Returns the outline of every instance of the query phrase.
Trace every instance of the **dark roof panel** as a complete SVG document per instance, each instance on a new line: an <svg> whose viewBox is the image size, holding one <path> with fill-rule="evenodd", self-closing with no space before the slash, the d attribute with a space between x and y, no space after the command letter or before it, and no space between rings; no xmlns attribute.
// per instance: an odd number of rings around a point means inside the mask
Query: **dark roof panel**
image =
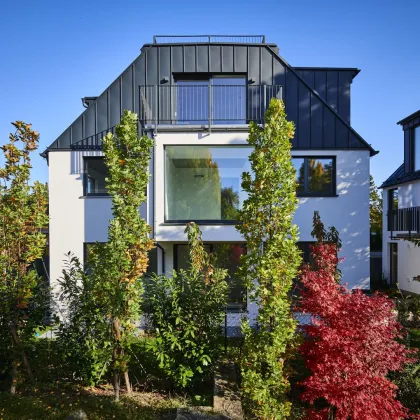
<svg viewBox="0 0 420 420"><path fill-rule="evenodd" d="M385 188L398 185L407 182L412 181L418 179L420 179L420 171L419 171L412 173L405 173L404 166L404 162L402 165L398 167L398 169L378 188Z"/></svg>
<svg viewBox="0 0 420 420"><path fill-rule="evenodd" d="M350 125L348 120L339 113L340 101L339 87L336 83L330 90L326 84L331 72L331 80L337 79L337 74L331 69L316 69L314 75L309 68L305 70L306 77L301 76L299 71L288 64L277 52L277 48L270 44L201 43L194 45L151 44L143 47L140 55L64 132L47 150L68 149L75 143L80 142L87 137L98 133L106 125L106 129L113 127L125 108L139 113L139 86L161 84L163 78L169 78L173 84L173 74L179 72L202 72L208 68L210 72L231 71L246 74L249 79L254 79L256 84L282 84L288 118L295 122L296 132L293 142L293 149L368 149L372 156L377 153ZM325 98L324 90L331 98L331 102ZM355 69L346 69L342 74L346 74Z"/></svg>

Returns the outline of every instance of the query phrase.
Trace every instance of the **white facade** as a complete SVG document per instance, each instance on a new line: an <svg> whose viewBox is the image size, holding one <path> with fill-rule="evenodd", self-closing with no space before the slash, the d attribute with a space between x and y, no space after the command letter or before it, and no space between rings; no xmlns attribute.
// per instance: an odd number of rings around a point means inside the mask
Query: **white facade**
<svg viewBox="0 0 420 420"><path fill-rule="evenodd" d="M337 197L301 197L294 221L299 227L301 241L311 241L312 219L314 211L318 210L326 227L335 226L338 230L343 243L341 255L345 260L339 264L343 274L343 281L351 288L369 289L370 285L369 210L369 175L370 151L362 150L351 150L293 151L294 156L336 156L336 175ZM112 216L110 197L83 197L83 156L100 156L102 152L74 151L63 151L49 152L50 242L50 276L53 288L61 275L65 254L70 251L83 260L84 242L106 241L108 223ZM165 272L171 274L173 266L173 243L186 243L185 226L164 224L165 193L164 170L164 145L246 145L247 133L243 132L207 133L157 133L156 137L154 158L151 163L155 175L149 185L148 196L149 203L140 209L142 216L146 218L153 229L154 238L164 250ZM204 242L240 242L244 240L233 225L208 225L201 226ZM158 270L161 269L162 252L159 252Z"/></svg>
<svg viewBox="0 0 420 420"><path fill-rule="evenodd" d="M398 208L401 209L420 206L420 180L403 184L393 188L383 188L383 251L382 255L383 273L384 278L390 280L391 276L391 244L396 244L398 257L397 258L397 278L392 281L398 283L398 287L403 291L420 294L420 283L412 279L420 274L420 248L407 240L391 238L391 233L388 229L388 221L387 216L389 205L389 199L388 192L394 188L398 190ZM393 232L394 237L399 234L403 234L407 232Z"/></svg>

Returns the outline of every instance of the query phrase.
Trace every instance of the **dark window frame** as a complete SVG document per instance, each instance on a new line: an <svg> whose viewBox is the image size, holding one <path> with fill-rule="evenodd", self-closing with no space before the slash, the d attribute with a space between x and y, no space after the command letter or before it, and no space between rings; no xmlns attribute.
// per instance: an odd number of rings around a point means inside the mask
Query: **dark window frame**
<svg viewBox="0 0 420 420"><path fill-rule="evenodd" d="M104 156L83 156L83 195L86 197L90 197L94 196L101 197L109 197L110 195L108 192L104 193L89 193L88 190L88 182L89 178L88 169L88 161L91 160L100 160L100 159L104 160Z"/></svg>
<svg viewBox="0 0 420 420"><path fill-rule="evenodd" d="M175 144L167 144L163 146L164 154L163 177L164 181L164 220L163 225L169 226L173 226L184 225L188 223L193 222L199 225L220 225L231 226L238 225L239 221L237 220L225 220L221 219L217 220L213 219L184 219L180 220L176 219L168 219L167 215L166 188L166 151L168 147L176 147L180 146L182 147L187 146L184 144L177 143ZM190 147L224 148L249 148L253 150L253 147L248 144L194 144ZM241 183L242 177L240 177L240 182L239 186L241 187Z"/></svg>
<svg viewBox="0 0 420 420"><path fill-rule="evenodd" d="M336 155L292 155L292 159L304 159L304 192L297 192L297 197L337 197L337 181ZM309 192L309 177L308 160L313 159L319 160L324 159L332 159L332 193Z"/></svg>
<svg viewBox="0 0 420 420"><path fill-rule="evenodd" d="M248 291L244 286L245 290L245 297L243 305L239 308L239 304L236 305L228 302L227 307L227 312L232 313L239 313L248 311ZM222 242L204 242L203 245L205 246L209 246L209 251L212 255L214 251L214 245L221 244L240 244L244 246L245 253L247 253L247 248L245 242L231 242L226 241ZM176 272L178 269L178 246L187 246L188 248L188 243L174 243L173 246L173 268Z"/></svg>
<svg viewBox="0 0 420 420"><path fill-rule="evenodd" d="M415 164L416 158L416 129L419 129L419 133L420 131L420 125L417 125L409 129L411 130L410 134L411 140L410 138L411 146L411 154L410 158L411 168L412 168L411 172L418 172L420 171L420 167L418 168L417 169ZM420 139L419 142L420 144Z"/></svg>

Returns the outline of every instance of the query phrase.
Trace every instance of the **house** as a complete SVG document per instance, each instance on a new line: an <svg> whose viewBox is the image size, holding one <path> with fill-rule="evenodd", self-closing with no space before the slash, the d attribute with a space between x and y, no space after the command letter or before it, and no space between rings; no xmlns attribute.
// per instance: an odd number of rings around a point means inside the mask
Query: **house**
<svg viewBox="0 0 420 420"><path fill-rule="evenodd" d="M383 275L392 286L397 284L402 291L420 294L420 282L413 279L420 275L420 248L415 244L420 238L420 110L397 122L402 126L404 134L404 161L401 165L381 186L383 190Z"/></svg>
<svg viewBox="0 0 420 420"><path fill-rule="evenodd" d="M246 196L241 189L241 173L250 169L248 157L251 150L247 143L249 121L264 124L264 114L271 97L285 100L288 118L296 123L296 132L293 142L293 161L297 170L299 205L294 220L300 228L300 245L306 256L311 240L313 210L318 210L327 226L334 226L339 230L343 244L342 253L346 258L341 264L343 279L351 287L369 289L369 158L377 153L350 125L350 87L359 70L354 68L329 68L293 67L282 58L276 45L265 41L265 36L206 36L200 37L178 36L156 36L152 43L144 45L139 56L99 96L83 98L84 111L44 152L49 168L50 226L50 253L52 282L61 276L64 254L70 250L82 259L90 243L107 240L107 226L111 216L111 201L106 192L105 181L107 170L102 158L101 141L106 132L113 130L125 108L139 114L139 130L155 138L155 144L150 165L151 177L147 193L148 201L139 210L151 226L157 248L150 256L150 271L169 273L188 264L188 250L186 246L185 224L193 219L200 225L207 248L218 255L218 262L230 271L231 281L230 307L232 311L246 309L247 303L241 282L234 277L240 254L246 251L246 245L235 227L236 213Z"/></svg>

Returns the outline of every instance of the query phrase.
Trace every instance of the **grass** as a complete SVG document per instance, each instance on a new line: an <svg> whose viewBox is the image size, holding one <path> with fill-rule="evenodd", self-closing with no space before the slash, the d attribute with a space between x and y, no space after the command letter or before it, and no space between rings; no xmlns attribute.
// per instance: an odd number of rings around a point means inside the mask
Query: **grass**
<svg viewBox="0 0 420 420"><path fill-rule="evenodd" d="M0 393L0 420L64 419L72 412L81 408L86 414L89 420L116 419L132 419L147 420L163 418L171 418L170 414L178 407L186 404L182 397L170 397L156 393L134 393L130 396L122 396L119 403L114 402L111 391L104 389L61 388L57 387L50 388L46 387L42 389L34 388L30 390L26 389L19 395L13 396L7 393Z"/></svg>

